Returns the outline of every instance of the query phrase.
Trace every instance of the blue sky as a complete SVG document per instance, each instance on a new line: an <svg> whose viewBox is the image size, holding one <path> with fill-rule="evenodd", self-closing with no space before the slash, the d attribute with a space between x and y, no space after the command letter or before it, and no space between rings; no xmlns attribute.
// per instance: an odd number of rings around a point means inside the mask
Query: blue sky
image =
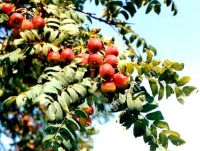
<svg viewBox="0 0 200 151"><path fill-rule="evenodd" d="M192 77L191 84L195 85L199 90L200 86L199 74L200 76L200 46L199 48L200 40L200 0L176 0L179 12L175 18L170 11L170 8L163 7L161 14L157 15L152 12L148 15L145 15L145 9L140 9L131 22L134 23L133 27L136 33L145 38L147 42L151 44L157 48L158 52L157 59L170 59L176 61L185 62L185 70L180 75L189 75ZM180 132L181 136L188 142L183 146L177 147L170 145L170 149L173 151L186 151L197 150L199 147L200 139L199 141L200 131L199 133L200 122L199 118L200 112L199 108L200 104L199 100L200 94L195 92L193 95L187 98L185 105L181 105L176 101L175 97L171 97L167 100L163 100L160 105L160 107L164 114L165 118L169 123L171 128ZM95 137L94 151L108 151L112 150L119 151L123 150L130 151L134 150L147 151L149 150L148 145L144 145L142 138L135 139L132 133L132 129L127 131L113 120L106 125L101 126L97 125L100 129L100 134ZM113 35L117 38L117 34L109 27L103 24L99 24L99 22L96 22L92 27L101 28L104 35L109 37ZM99 10L94 7L88 7L90 12L92 9L95 13ZM120 40L118 44L121 44Z"/></svg>

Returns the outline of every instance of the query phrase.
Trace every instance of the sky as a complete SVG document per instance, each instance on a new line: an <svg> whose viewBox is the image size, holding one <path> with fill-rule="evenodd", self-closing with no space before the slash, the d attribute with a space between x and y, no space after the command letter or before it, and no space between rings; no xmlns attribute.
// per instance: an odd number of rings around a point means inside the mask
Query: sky
<svg viewBox="0 0 200 151"><path fill-rule="evenodd" d="M141 36L145 38L147 42L156 47L158 51L157 59L170 59L176 61L185 62L185 69L179 75L188 75L192 77L190 84L195 86L200 90L200 81L199 77L200 73L200 50L199 46L200 42L200 0L175 0L179 11L175 18L170 11L170 8L163 8L161 14L157 15L152 12L149 15L145 15L145 9L139 10L135 17L130 21L134 23L133 29ZM200 93L194 93L185 99L185 104L183 105L179 104L174 97L164 100L160 104L160 108L164 115L165 119L169 124L171 129L179 132L186 142L186 144L178 147L169 144L170 151L186 151L197 150L199 149L200 139L199 140L200 133L199 129L200 125L200 117L199 119L200 111L200 100L199 102ZM132 128L127 131L116 122L116 119L112 119L107 125L95 125L100 128L100 133L94 137L94 151L108 151L112 150L119 151L125 150L126 151L132 151L136 150L143 151L149 151L149 146L143 142L143 138L134 138ZM102 34L109 37L113 35L117 37L116 33L112 31L112 28L98 22L95 22L94 27L102 29ZM99 9L90 7L90 10L94 10L97 11Z"/></svg>

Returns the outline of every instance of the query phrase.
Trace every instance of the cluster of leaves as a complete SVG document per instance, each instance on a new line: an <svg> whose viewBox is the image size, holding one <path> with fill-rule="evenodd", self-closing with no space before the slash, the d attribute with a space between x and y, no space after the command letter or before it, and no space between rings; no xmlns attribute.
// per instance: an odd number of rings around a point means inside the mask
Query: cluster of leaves
<svg viewBox="0 0 200 151"><path fill-rule="evenodd" d="M182 103L184 97L190 95L196 88L192 86L184 86L189 82L190 78L186 76L179 78L178 73L185 66L181 63L165 60L163 63L153 58L156 53L156 49L152 46L147 44L145 40L137 35L129 24L121 19L123 17L127 20L132 17L140 7L147 6L146 13L149 13L153 9L159 15L161 7L161 2L154 0L135 0L123 2L121 1L115 1L95 0L95 4L104 6L105 10L102 18L98 18L91 13L83 12L83 8L85 1L67 0L50 0L46 1L40 0L31 0L26 2L22 1L18 2L11 1L17 7L30 7L29 12L37 14L41 13L46 21L46 26L42 29L33 29L20 32L20 38L15 39L12 34L4 37L0 46L0 83L1 107L4 100L4 109L9 109L11 105L14 108L10 111L21 110L13 114L13 119L22 120L24 116L20 116L23 112L30 113L35 117L34 109L38 108L42 111L38 113L43 119L34 118L40 120L45 129L44 132L37 131L36 138L38 139L36 144L29 140L16 143L18 145L30 143L38 145L44 135L42 149L59 150L76 150L78 145L78 141L84 142L81 136L85 129L76 118L87 118L88 116L85 112L80 109L82 105L87 104L92 105L94 102L99 111L105 112L106 108L105 105L114 101L119 102L116 111L121 111L119 122L128 129L133 126L133 133L135 137L143 136L144 142L150 144L150 150L154 151L158 148L168 149L168 141L170 141L175 145L182 145L184 141L177 132L170 129L162 114L158 109L158 100L162 100L165 94L167 98L175 93L178 101ZM118 70L131 76L130 86L126 90L118 91L112 96L106 96L101 93L100 88L100 77L90 78L89 70L89 66L79 66L79 59L74 59L74 61L68 65L63 65L53 66L47 62L46 57L50 49L53 51L58 51L64 47L69 47L73 48L75 55L86 51L86 41L90 37L103 37L97 34L99 30L91 30L84 27L84 23L83 14L90 20L96 19L112 26L118 30L127 45L127 50L122 53L119 61ZM13 129L9 126L7 118L11 112L3 110L2 126L8 130ZM142 47L146 55L146 60L133 49L133 43L136 39L136 48ZM166 6L170 6L176 15L176 8L174 2L170 0L165 0ZM9 132L16 135L11 138L24 140L20 133L15 130ZM1 22L5 27L8 17L2 12ZM142 85L147 79L150 87L149 93ZM30 131L26 131L23 134L24 137ZM113 43L110 41L105 41L101 40L106 43ZM35 149L37 148L31 148L29 144L28 149ZM22 149L27 149L27 145ZM81 132L80 135L77 130Z"/></svg>

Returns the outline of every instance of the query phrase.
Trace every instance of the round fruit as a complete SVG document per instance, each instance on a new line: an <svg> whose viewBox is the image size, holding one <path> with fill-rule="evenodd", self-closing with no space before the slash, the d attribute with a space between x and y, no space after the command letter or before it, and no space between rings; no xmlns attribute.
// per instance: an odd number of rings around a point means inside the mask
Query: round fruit
<svg viewBox="0 0 200 151"><path fill-rule="evenodd" d="M14 28L20 28L24 19L22 15L19 13L14 13L10 16L9 21L10 22L8 22L11 27Z"/></svg>
<svg viewBox="0 0 200 151"><path fill-rule="evenodd" d="M53 63L58 63L60 60L60 56L59 52L49 52L47 58L48 62Z"/></svg>
<svg viewBox="0 0 200 151"><path fill-rule="evenodd" d="M90 126L92 123L92 118L89 116L87 119L82 117L79 118L79 123L84 127Z"/></svg>
<svg viewBox="0 0 200 151"><path fill-rule="evenodd" d="M10 3L3 3L1 8L2 12L3 12L9 15L12 11L13 9L13 5Z"/></svg>
<svg viewBox="0 0 200 151"><path fill-rule="evenodd" d="M113 55L118 56L119 52L120 51L116 48L118 47L112 46L108 47L105 49L105 53L106 57L108 55Z"/></svg>
<svg viewBox="0 0 200 151"><path fill-rule="evenodd" d="M30 20L24 19L22 23L21 28L23 31L26 30L30 30L34 28L34 26L32 22Z"/></svg>
<svg viewBox="0 0 200 151"><path fill-rule="evenodd" d="M114 55L108 55L105 60L105 63L111 64L113 67L117 67L118 63L118 58Z"/></svg>
<svg viewBox="0 0 200 151"><path fill-rule="evenodd" d="M95 38L92 38L88 40L87 47L89 51L93 53L97 52L102 49L102 43L99 39Z"/></svg>
<svg viewBox="0 0 200 151"><path fill-rule="evenodd" d="M45 24L46 24L45 20L41 17L40 16L36 16L33 20L34 21L32 21L35 28L44 28Z"/></svg>
<svg viewBox="0 0 200 151"><path fill-rule="evenodd" d="M97 53L89 55L88 60L88 64L89 64L91 68L99 68L101 64L102 66L103 62L103 58L100 54Z"/></svg>
<svg viewBox="0 0 200 151"><path fill-rule="evenodd" d="M12 30L12 34L13 38L20 38L20 34L21 30L20 28L13 28Z"/></svg>
<svg viewBox="0 0 200 151"><path fill-rule="evenodd" d="M105 94L113 94L116 90L116 86L114 82L112 81L106 81L102 83L101 86L101 92Z"/></svg>
<svg viewBox="0 0 200 151"><path fill-rule="evenodd" d="M74 53L72 49L70 48L66 48L64 49L63 49L60 55L60 58L61 62L66 63L71 63L74 58Z"/></svg>
<svg viewBox="0 0 200 151"><path fill-rule="evenodd" d="M94 109L91 105L91 107L83 107L82 109L86 114L91 115L94 113Z"/></svg>
<svg viewBox="0 0 200 151"><path fill-rule="evenodd" d="M119 73L118 73L114 75L114 82L118 90L119 89L126 89L129 85L130 80L129 76Z"/></svg>
<svg viewBox="0 0 200 151"><path fill-rule="evenodd" d="M80 63L78 64L83 66L87 64L88 62L88 60L89 54L85 53L80 53L82 54L79 54L75 57L77 58L81 58L81 62L78 62Z"/></svg>
<svg viewBox="0 0 200 151"><path fill-rule="evenodd" d="M100 76L104 79L107 80L108 80L112 79L115 73L115 71L113 67L109 64L106 63L106 64L101 65L99 71Z"/></svg>

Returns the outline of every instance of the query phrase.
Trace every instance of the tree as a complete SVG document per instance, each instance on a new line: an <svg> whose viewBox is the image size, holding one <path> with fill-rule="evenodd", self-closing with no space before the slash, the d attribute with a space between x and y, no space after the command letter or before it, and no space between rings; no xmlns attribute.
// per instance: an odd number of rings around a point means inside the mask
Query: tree
<svg viewBox="0 0 200 151"><path fill-rule="evenodd" d="M184 97L190 95L195 89L195 87L186 85L191 78L187 76L179 77L178 72L184 69L184 64L169 60L159 61L155 59L156 49L135 33L130 23L125 20L134 17L134 14L142 7L146 7L146 14L152 11L159 14L161 10L161 6L162 2L155 0L108 1L102 0L94 0L95 5L103 8L104 12L102 18L96 15L83 9L86 1L66 0L36 0L12 1L1 2L0 22L2 34L0 48L0 83L1 121L0 132L12 138L14 143L12 144L16 150L80 150L80 148L87 148L92 147L87 137L96 133L95 128L89 127L92 121L91 116L95 107L95 114L93 118L100 118L104 114L109 115L113 112L120 112L119 123L127 129L133 127L133 133L135 137L143 137L145 143L149 144L152 151L159 149L167 150L169 141L177 146L185 143L178 133L170 129L159 108L159 100L170 97L173 93L181 104L184 102ZM93 20L97 20L111 26L116 32L120 34L126 46L123 50L119 52L115 45L115 38L106 40L100 32L100 29L91 29L89 25ZM175 3L171 0L164 0L165 5L170 7L175 16L177 12ZM142 84L147 81L149 83L150 91Z"/></svg>

